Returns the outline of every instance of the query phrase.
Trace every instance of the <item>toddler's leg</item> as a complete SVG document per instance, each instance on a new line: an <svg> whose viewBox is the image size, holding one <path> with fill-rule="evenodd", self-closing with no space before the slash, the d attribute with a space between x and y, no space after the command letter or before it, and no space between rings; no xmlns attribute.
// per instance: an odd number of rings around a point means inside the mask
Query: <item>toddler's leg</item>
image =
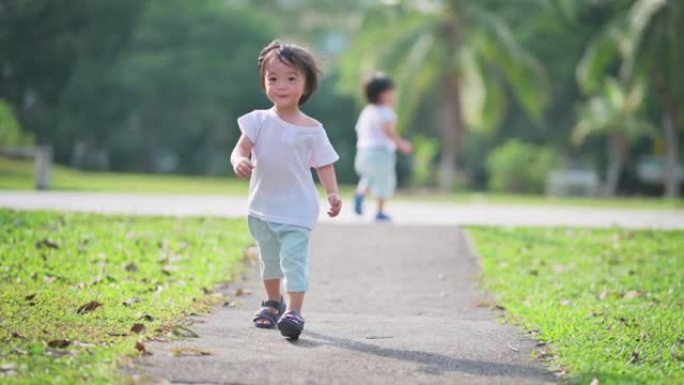
<svg viewBox="0 0 684 385"><path fill-rule="evenodd" d="M357 185L356 192L356 193L360 195L364 195L367 193L368 189L369 183L368 179L364 176L362 175Z"/></svg>
<svg viewBox="0 0 684 385"><path fill-rule="evenodd" d="M275 239L272 241L257 241L257 246L259 250L260 260L260 269L262 278L264 283L264 287L269 301L280 301L281 295L281 281L283 275L280 269L280 263L279 259L280 249L278 243Z"/></svg>
<svg viewBox="0 0 684 385"><path fill-rule="evenodd" d="M260 270L264 285L268 301L276 302L280 302L281 298L281 281L283 275L280 269L280 246L276 235L268 227L267 223L249 216L248 220L250 232L256 241L259 253ZM273 323L265 319L255 319L255 323L259 325L270 325ZM274 314L278 314L278 310L269 306L267 310Z"/></svg>
<svg viewBox="0 0 684 385"><path fill-rule="evenodd" d="M288 295L288 310L295 310L300 313L303 304L304 294L308 288L308 251L310 230L300 227L289 226L280 233L280 264L286 280L286 288Z"/></svg>

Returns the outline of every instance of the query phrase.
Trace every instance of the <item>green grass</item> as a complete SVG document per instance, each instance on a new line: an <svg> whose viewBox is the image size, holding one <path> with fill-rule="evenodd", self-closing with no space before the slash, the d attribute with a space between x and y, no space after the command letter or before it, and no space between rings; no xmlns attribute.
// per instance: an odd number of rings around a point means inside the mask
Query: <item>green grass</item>
<svg viewBox="0 0 684 385"><path fill-rule="evenodd" d="M549 343L551 348L542 348L540 354L557 370L566 370L568 383L589 384L595 376L601 385L616 384L684 384L684 231L631 231L616 229L517 228L513 229L476 227L469 230L483 258L483 281L486 288L494 293L498 303L506 309L509 319L532 331L538 339Z"/></svg>
<svg viewBox="0 0 684 385"><path fill-rule="evenodd" d="M183 316L210 308L210 304L224 299L211 291L218 283L228 281L240 271L242 251L249 241L244 221L238 220L123 217L0 210L0 366L16 368L10 376L0 374L2 384L100 384L117 383L117 366L138 353L134 346L152 336L170 334ZM83 314L77 314L77 308L91 301L99 301L102 306ZM129 329L136 323L144 323L146 330L138 336ZM64 348L51 347L51 341L69 340L69 345Z"/></svg>
<svg viewBox="0 0 684 385"><path fill-rule="evenodd" d="M247 196L248 182L231 177L211 177L103 172L84 172L55 164L52 171L51 190L62 190L108 192L163 193L178 194L221 194ZM684 209L684 199L668 200L655 198L635 197L609 199L595 198L549 198L537 195L461 192L450 194L442 194L431 191L404 190L397 193L396 200L442 203L469 204L520 205L576 206L643 209ZM34 188L34 174L32 161L10 159L0 157L0 189L30 190ZM348 197L353 195L354 186L340 186L343 195Z"/></svg>
<svg viewBox="0 0 684 385"><path fill-rule="evenodd" d="M112 192L160 193L191 194L220 194L247 195L248 185L246 181L227 177L211 177L147 174L139 174L104 172L93 172L81 171L58 165L54 165L51 171L51 190L62 190ZM35 184L33 162L29 160L17 160L0 157L0 189L13 189L22 190L33 189Z"/></svg>

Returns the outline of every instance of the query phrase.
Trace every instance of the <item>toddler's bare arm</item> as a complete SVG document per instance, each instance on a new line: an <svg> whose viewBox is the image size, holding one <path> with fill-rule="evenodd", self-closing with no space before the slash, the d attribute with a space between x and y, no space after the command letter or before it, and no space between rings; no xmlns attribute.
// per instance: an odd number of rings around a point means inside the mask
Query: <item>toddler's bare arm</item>
<svg viewBox="0 0 684 385"><path fill-rule="evenodd" d="M236 145L231 154L230 160L235 174L241 177L249 177L254 167L254 165L249 158L253 144L246 135L241 135Z"/></svg>
<svg viewBox="0 0 684 385"><path fill-rule="evenodd" d="M396 130L394 124L389 122L383 125L383 131L387 137L389 137L395 144L400 151L405 154L410 154L412 150L411 144L406 140L402 138Z"/></svg>
<svg viewBox="0 0 684 385"><path fill-rule="evenodd" d="M341 209L342 202L340 198L334 166L333 164L330 164L316 169L320 180L326 192L330 206L328 213L329 217L334 217L338 215Z"/></svg>

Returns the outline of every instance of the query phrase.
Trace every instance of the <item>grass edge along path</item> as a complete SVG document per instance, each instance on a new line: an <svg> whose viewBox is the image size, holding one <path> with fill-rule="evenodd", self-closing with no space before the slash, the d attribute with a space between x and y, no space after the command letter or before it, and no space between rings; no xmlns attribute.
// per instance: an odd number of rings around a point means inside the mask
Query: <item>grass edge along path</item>
<svg viewBox="0 0 684 385"><path fill-rule="evenodd" d="M145 341L152 338L192 337L192 328L181 321L188 315L209 310L218 303L234 300L214 292L215 286L241 274L243 250L250 242L244 221L235 219L137 217L16 211L0 209L0 311L0 381L4 384L106 384L119 382L119 365L145 352Z"/></svg>
<svg viewBox="0 0 684 385"><path fill-rule="evenodd" d="M192 176L161 174L146 174L82 171L59 165L53 165L51 189L55 191L107 192L181 194L226 195L247 196L248 184L245 180L240 180L232 176ZM586 197L548 197L540 195L509 194L505 193L459 191L452 194L438 193L433 190L403 189L398 191L395 198L400 201L410 201L443 204L474 204L493 205L590 207L669 210L674 209L684 209L684 199L673 200L645 197L594 198ZM9 159L0 157L0 190L34 190L33 161ZM353 195L355 187L343 184L340 188L344 196L349 197ZM325 193L319 188L322 197Z"/></svg>
<svg viewBox="0 0 684 385"><path fill-rule="evenodd" d="M684 262L684 231L563 228L516 228L470 227L468 232L482 258L482 287L494 295L497 304L505 309L507 321L521 325L541 341L538 356L562 376L562 383L589 384L596 378L601 385L618 384L658 385L663 384L684 384Z"/></svg>

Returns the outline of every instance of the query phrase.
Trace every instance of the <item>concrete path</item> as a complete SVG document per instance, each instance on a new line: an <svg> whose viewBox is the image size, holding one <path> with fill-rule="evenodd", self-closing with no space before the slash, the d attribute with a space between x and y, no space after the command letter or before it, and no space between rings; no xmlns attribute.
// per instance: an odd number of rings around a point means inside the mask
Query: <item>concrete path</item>
<svg viewBox="0 0 684 385"><path fill-rule="evenodd" d="M481 296L477 289L478 261L462 231L455 227L368 225L349 226L321 225L314 233L312 243L311 288L305 304L306 330L298 342L289 342L281 337L278 331L257 329L251 325L251 319L262 293L255 268L248 271L246 281L230 287L230 293L239 288L251 289L254 294L240 297L238 306L222 309L207 316L195 317L193 327L200 337L167 343L156 342L146 345L153 352L136 368L127 370L176 384L253 384L257 385L342 384L470 384L550 384L556 377L530 358L534 343L514 327L502 324L491 310L477 306ZM173 351L199 349L212 355L173 357Z"/></svg>
<svg viewBox="0 0 684 385"><path fill-rule="evenodd" d="M358 218L352 215L348 201L341 217L333 220L337 225L325 223L314 233L312 248L312 283L305 309L307 328L300 341L292 343L282 339L277 331L256 329L251 324L251 316L262 297L256 270L252 268L239 286L255 294L240 297L236 307L218 309L215 313L193 319L199 338L166 343L149 343L147 348L154 353L129 372L151 375L164 383L187 384L327 384L475 384L545 384L555 382L555 377L529 356L535 344L517 329L499 322L491 310L477 306L481 296L477 290L478 261L462 231L454 225L553 225L644 228L684 228L684 210L633 210L594 208L439 204L411 202L392 202L391 211L397 225L372 225L370 217ZM144 194L1 191L0 207L87 212L187 216L203 215L233 217L245 215L246 199L217 196L187 196ZM177 357L172 354L187 348L196 351L208 351L210 355Z"/></svg>
<svg viewBox="0 0 684 385"><path fill-rule="evenodd" d="M489 225L520 226L574 226L644 228L656 228L665 229L684 228L684 210L656 210L539 206L517 206L474 204L433 203L405 201L392 201L389 208L396 225ZM232 217L240 217L246 215L246 198L220 196L107 193L66 192L0 191L0 207L35 210L35 209L149 215L172 215L177 216L200 215ZM351 213L351 202L346 202L341 216L331 221L335 223L358 224L371 222L371 217L359 218ZM328 218L322 217L322 222L331 222Z"/></svg>

